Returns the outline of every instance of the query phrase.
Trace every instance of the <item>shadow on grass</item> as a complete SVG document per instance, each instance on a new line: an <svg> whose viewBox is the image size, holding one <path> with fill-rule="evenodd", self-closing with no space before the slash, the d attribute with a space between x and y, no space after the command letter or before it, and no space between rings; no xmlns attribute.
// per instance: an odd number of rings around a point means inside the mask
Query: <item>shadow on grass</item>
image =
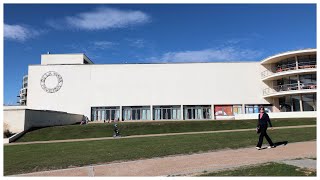
<svg viewBox="0 0 320 180"><path fill-rule="evenodd" d="M50 127L65 126L67 125L54 125L56 126L51 126L37 127L32 127L27 130L22 134L24 135L22 135L18 138L13 141L14 142L18 141L18 140L24 136L25 134L35 131L42 129L44 129ZM68 125L80 125L80 122L76 122L78 123L70 124Z"/></svg>

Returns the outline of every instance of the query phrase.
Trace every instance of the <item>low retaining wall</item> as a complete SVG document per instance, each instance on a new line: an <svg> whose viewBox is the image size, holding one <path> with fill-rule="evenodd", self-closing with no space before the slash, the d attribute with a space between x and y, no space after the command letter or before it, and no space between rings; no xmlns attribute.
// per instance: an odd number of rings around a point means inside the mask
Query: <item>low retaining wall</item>
<svg viewBox="0 0 320 180"><path fill-rule="evenodd" d="M18 133L29 130L31 128L44 127L51 126L64 125L73 124L81 122L84 118L84 115L65 113L67 112L50 111L38 110L28 109L25 107L18 107L12 106L14 107L5 107L3 113L4 111L4 127L5 125L7 130L8 129L13 133Z"/></svg>
<svg viewBox="0 0 320 180"><path fill-rule="evenodd" d="M22 131L22 132L14 134L14 135L8 138L4 138L3 143L5 144L10 143L14 141L20 137L26 132L24 131Z"/></svg>
<svg viewBox="0 0 320 180"><path fill-rule="evenodd" d="M280 112L268 113L269 117L272 118L306 118L316 118L317 116L317 112L315 111L308 111L304 112ZM237 120L252 119L257 119L258 117L258 113L254 113L252 114L241 114L235 115L235 119Z"/></svg>

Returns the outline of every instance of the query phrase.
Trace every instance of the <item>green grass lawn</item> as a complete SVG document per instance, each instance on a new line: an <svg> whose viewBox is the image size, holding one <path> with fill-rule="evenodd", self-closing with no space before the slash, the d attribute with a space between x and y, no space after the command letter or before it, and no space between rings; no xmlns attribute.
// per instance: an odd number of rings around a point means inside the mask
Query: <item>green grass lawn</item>
<svg viewBox="0 0 320 180"><path fill-rule="evenodd" d="M279 163L271 162L273 163L269 163L251 166L238 168L233 170L228 170L202 174L201 176L316 176L316 170L312 171L312 170L300 168L295 166Z"/></svg>
<svg viewBox="0 0 320 180"><path fill-rule="evenodd" d="M253 147L257 144L258 136L255 131L247 131L243 132L232 132L205 134L169 136L157 137L144 137L136 138L103 140L76 142L54 143L42 144L16 145L4 146L4 175L17 174L53 169L58 169L76 166L80 166L118 161L139 159L157 157L161 157L169 155L182 154L189 154L199 152L204 152L228 148L234 149L244 147ZM287 141L290 143L295 142L307 141L316 139L316 127L310 127L312 128L281 129L269 131L270 136L274 142Z"/></svg>
<svg viewBox="0 0 320 180"><path fill-rule="evenodd" d="M210 121L180 121L148 122L132 122L124 123L122 122L118 123L121 134L125 136L135 135L168 133L189 132L209 131L224 130L236 129L255 128L256 126L257 120L233 120L217 121L214 120ZM90 124L81 126L79 125L74 125L60 126L50 127L34 130L27 133L16 141L19 142L42 141L54 140L73 139L90 138L107 137L111 137L113 133L113 124L103 124ZM309 125L316 125L316 118L310 118L308 119L272 119L273 126L277 127L282 126Z"/></svg>

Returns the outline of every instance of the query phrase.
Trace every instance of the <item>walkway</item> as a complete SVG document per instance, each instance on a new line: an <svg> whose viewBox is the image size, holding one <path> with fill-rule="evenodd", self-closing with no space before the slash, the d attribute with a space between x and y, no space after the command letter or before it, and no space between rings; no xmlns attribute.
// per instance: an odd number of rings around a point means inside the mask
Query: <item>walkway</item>
<svg viewBox="0 0 320 180"><path fill-rule="evenodd" d="M302 168L312 169L316 170L316 167L317 161L312 159L299 159L295 160L288 160L280 161L280 162L290 165L296 166Z"/></svg>
<svg viewBox="0 0 320 180"><path fill-rule="evenodd" d="M280 146L270 149L257 150L253 147L233 150L228 149L212 152L197 154L172 156L166 157L132 161L89 166L74 168L59 170L48 171L32 173L21 175L19 176L158 176L187 175L192 175L206 171L213 171L243 166L269 162L272 161L279 161L299 158L316 157L316 141L309 141L307 142L290 143L285 146Z"/></svg>
<svg viewBox="0 0 320 180"><path fill-rule="evenodd" d="M232 132L251 131L255 131L255 128L251 128L249 129L237 129L229 130L209 131L192 132L174 133L157 134L137 135L133 135L122 137L119 139L130 138L149 137L166 136L183 135L198 134L215 133ZM103 137L99 138L93 138L77 139L57 140L47 141L43 141L23 142L19 142L15 143L3 144L6 146L11 145L15 145L34 144L52 143L69 142L89 141L98 140L102 140L115 139L117 138L109 137ZM316 127L316 125L301 125L299 126L288 126L278 127L274 127L274 129L284 129L297 128Z"/></svg>

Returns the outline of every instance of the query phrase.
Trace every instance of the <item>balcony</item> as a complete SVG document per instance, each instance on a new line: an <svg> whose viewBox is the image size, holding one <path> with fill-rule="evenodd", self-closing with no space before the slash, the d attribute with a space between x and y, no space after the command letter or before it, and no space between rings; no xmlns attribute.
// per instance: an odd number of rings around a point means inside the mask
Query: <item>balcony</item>
<svg viewBox="0 0 320 180"><path fill-rule="evenodd" d="M26 95L27 94L27 90L28 89L24 88L20 90L20 95Z"/></svg>
<svg viewBox="0 0 320 180"><path fill-rule="evenodd" d="M20 100L26 100L26 96L22 96L21 95Z"/></svg>
<svg viewBox="0 0 320 180"><path fill-rule="evenodd" d="M311 70L316 70L316 61L310 61L308 62L302 62L298 63L298 66L296 63L286 64L281 66L275 67L273 67L262 72L261 75L262 79L268 78L269 77L273 75L282 75L287 73L288 72L293 72L295 71L299 72L304 70L308 70L313 69ZM300 70L301 71L296 71L298 70Z"/></svg>
<svg viewBox="0 0 320 180"><path fill-rule="evenodd" d="M316 91L317 87L316 83L303 83L297 84L299 83L296 83L292 84L287 84L274 86L273 88L265 88L263 91L263 96L274 96L286 94L290 94L295 92L300 93L307 92L311 90L312 92L315 91Z"/></svg>

